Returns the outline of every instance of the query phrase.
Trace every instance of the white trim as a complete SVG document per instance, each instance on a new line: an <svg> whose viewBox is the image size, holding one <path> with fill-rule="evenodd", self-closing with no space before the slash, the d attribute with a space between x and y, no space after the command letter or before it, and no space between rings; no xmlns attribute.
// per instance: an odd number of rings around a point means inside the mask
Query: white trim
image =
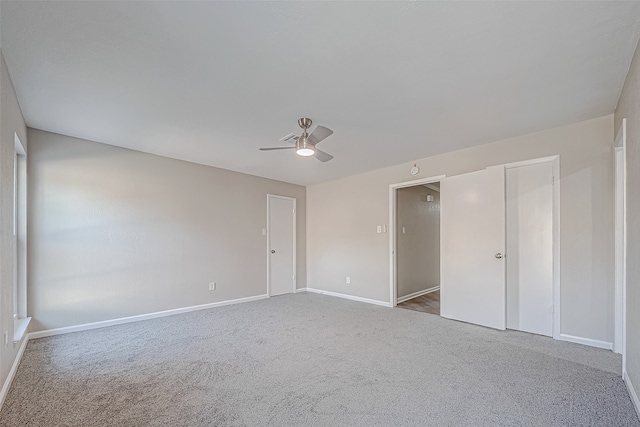
<svg viewBox="0 0 640 427"><path fill-rule="evenodd" d="M32 339L88 330L112 326L163 317L189 312L229 305L259 300L268 298L268 295L264 294L255 296L217 302L156 312L103 321L72 326L33 332L29 333L29 338Z"/></svg>
<svg viewBox="0 0 640 427"><path fill-rule="evenodd" d="M14 131L14 154L13 177L13 233L14 249L13 272L13 290L12 294L14 319L23 319L27 317L27 270L27 225L27 217L28 213L27 208L27 164L26 151L18 135ZM14 336L13 341L17 343L21 339Z"/></svg>
<svg viewBox="0 0 640 427"><path fill-rule="evenodd" d="M402 182L401 183L391 184L390 187L399 188L411 187L414 186L428 184L433 182L437 182L446 177L444 173L443 175L434 176L434 177L423 178L415 180Z"/></svg>
<svg viewBox="0 0 640 427"><path fill-rule="evenodd" d="M271 236L270 213L270 199L275 198L293 201L293 240L292 244L293 248L293 280L292 293L295 293L297 288L297 249L296 245L297 239L297 198L272 194L267 194L267 253L267 295L271 296L270 290L271 290L270 278L271 270L271 258L270 254L271 246Z"/></svg>
<svg viewBox="0 0 640 427"><path fill-rule="evenodd" d="M592 339L579 337L565 334L560 334L558 340L563 341L576 343L593 347L605 349L612 350L614 344L610 342L596 340Z"/></svg>
<svg viewBox="0 0 640 427"><path fill-rule="evenodd" d="M391 304L389 302L360 297L351 295L322 290L311 288L302 288L297 290L297 292L308 292L321 294L329 296L337 297L351 300L361 302L382 306L387 307L391 307Z"/></svg>
<svg viewBox="0 0 640 427"><path fill-rule="evenodd" d="M438 175L432 177L392 184L389 185L389 235L389 247L390 269L390 301L389 306L393 307L397 305L397 261L396 257L397 247L396 237L397 221L396 215L397 193L397 189L421 185L442 181L447 175Z"/></svg>
<svg viewBox="0 0 640 427"><path fill-rule="evenodd" d="M415 292L399 298L397 298L397 305L401 303L420 296L440 290L440 286L434 286L436 287L428 288L428 289Z"/></svg>
<svg viewBox="0 0 640 427"><path fill-rule="evenodd" d="M17 353L11 368L0 392L0 410L2 407L4 402L10 388L12 382L17 371L17 369L20 363L27 344L30 338L30 334L27 334L24 338Z"/></svg>
<svg viewBox="0 0 640 427"><path fill-rule="evenodd" d="M18 136L14 131L14 148L15 152L19 155L26 156L26 152L23 145Z"/></svg>
<svg viewBox="0 0 640 427"><path fill-rule="evenodd" d="M632 383L626 371L623 374L623 379L625 384L627 388L635 409L639 417L640 417L640 400Z"/></svg>
<svg viewBox="0 0 640 427"><path fill-rule="evenodd" d="M424 184L424 187L428 188L439 193L440 191L440 189L431 183L427 184Z"/></svg>
<svg viewBox="0 0 640 427"><path fill-rule="evenodd" d="M21 341L25 334L31 320L31 316L26 318L18 318L14 319L14 335L13 342L14 344Z"/></svg>
<svg viewBox="0 0 640 427"><path fill-rule="evenodd" d="M553 258L553 315L552 338L559 339L561 332L561 271L560 267L561 259L561 216L560 214L561 208L560 185L561 187L560 170L560 156L558 155L552 157L553 181L553 204L552 211L553 219L552 232L553 240L552 244Z"/></svg>
<svg viewBox="0 0 640 427"><path fill-rule="evenodd" d="M621 215L622 223L619 222L617 209L618 203L617 198L615 199L615 225L616 229L615 236L615 294L614 298L615 304L615 318L614 351L622 354L622 370L623 376L626 372L626 285L627 231L627 209L626 205L627 191L626 138L626 118L623 118L620 127L617 132L614 142L614 172L616 177L615 188L615 193L617 196L617 172L618 166L617 155L619 150L622 150L622 210ZM618 247L622 245L622 253L618 253ZM621 237L623 242L618 241ZM620 270L617 268L620 263Z"/></svg>
<svg viewBox="0 0 640 427"><path fill-rule="evenodd" d="M622 296L624 285L624 222L624 149L621 147L614 147L614 202L615 224L615 264L614 311L615 326L614 347L614 352L621 354L623 341L622 334L623 312ZM622 190L621 198L619 195L619 190ZM619 179L619 174L622 174L622 179Z"/></svg>
<svg viewBox="0 0 640 427"><path fill-rule="evenodd" d="M521 161L504 164L499 166L503 166L507 169L525 166L529 166L553 161L559 157L557 154L552 156L544 157Z"/></svg>

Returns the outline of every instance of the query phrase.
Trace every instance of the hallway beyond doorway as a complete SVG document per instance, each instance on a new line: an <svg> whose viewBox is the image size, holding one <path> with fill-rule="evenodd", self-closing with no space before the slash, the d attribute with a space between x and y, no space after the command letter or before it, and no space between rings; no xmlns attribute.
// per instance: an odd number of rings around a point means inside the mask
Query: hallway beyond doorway
<svg viewBox="0 0 640 427"><path fill-rule="evenodd" d="M397 307L431 314L440 315L440 290L438 290L406 301L401 303L397 304Z"/></svg>

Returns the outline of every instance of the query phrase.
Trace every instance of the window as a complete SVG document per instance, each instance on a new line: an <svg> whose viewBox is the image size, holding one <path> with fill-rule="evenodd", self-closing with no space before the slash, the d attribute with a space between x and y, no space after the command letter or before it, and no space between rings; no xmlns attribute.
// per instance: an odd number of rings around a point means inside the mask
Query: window
<svg viewBox="0 0 640 427"><path fill-rule="evenodd" d="M26 152L18 136L14 134L15 147L14 152L14 165L13 206L13 232L14 248L13 277L13 292L14 342L21 340L25 333L30 320L27 316L26 285L26 221L27 199Z"/></svg>

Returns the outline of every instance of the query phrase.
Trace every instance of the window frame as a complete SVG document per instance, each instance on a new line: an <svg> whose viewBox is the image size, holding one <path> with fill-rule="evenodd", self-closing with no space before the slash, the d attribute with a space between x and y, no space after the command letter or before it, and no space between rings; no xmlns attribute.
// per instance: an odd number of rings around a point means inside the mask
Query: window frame
<svg viewBox="0 0 640 427"><path fill-rule="evenodd" d="M17 134L14 132L14 154L13 183L13 259L13 308L14 330L13 339L14 343L21 341L24 336L31 318L27 316L27 283L26 276L27 268L26 263L27 223L27 153Z"/></svg>

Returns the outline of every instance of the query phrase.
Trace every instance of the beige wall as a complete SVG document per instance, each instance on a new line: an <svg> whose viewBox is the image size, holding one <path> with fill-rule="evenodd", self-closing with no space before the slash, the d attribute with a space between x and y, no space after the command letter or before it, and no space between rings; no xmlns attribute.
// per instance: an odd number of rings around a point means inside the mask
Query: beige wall
<svg viewBox="0 0 640 427"><path fill-rule="evenodd" d="M608 342L612 342L614 334L613 176L613 116L607 116L571 125L449 153L416 161L421 171L417 177L409 174L413 162L307 187L308 224L314 224L307 232L308 274L308 287L385 301L390 301L389 280L389 235L376 233L376 225L389 223L389 185L443 174L454 175L481 169L488 166L560 154L561 219L561 333ZM344 276L351 276L351 284L345 284Z"/></svg>
<svg viewBox="0 0 640 427"><path fill-rule="evenodd" d="M261 234L267 218L267 192L297 198L297 257L298 287L305 287L305 191L304 187L36 130L29 129L30 149L28 160L30 169L29 266L29 313L34 319L33 330L63 327L171 309L266 294L267 264L266 237ZM218 289L209 292L208 284L215 281Z"/></svg>
<svg viewBox="0 0 640 427"><path fill-rule="evenodd" d="M0 384L4 384L17 353L20 343L13 345L13 269L15 253L13 234L13 184L14 134L17 134L26 151L27 148L26 127L4 59L0 49ZM6 347L1 338L5 332L8 333L9 342Z"/></svg>
<svg viewBox="0 0 640 427"><path fill-rule="evenodd" d="M640 189L638 185L640 181L640 49L637 49L620 98L615 113L615 131L619 130L623 118L627 118L627 150L626 154L627 180L627 196L626 200L627 222L627 269L626 273L627 287L626 349L627 353L626 364L628 374L637 393L640 393L640 304L640 262L640 198Z"/></svg>
<svg viewBox="0 0 640 427"><path fill-rule="evenodd" d="M439 192L421 185L397 189L397 297L401 298L410 294L440 285L440 201ZM431 202L426 201L428 194L435 199Z"/></svg>

